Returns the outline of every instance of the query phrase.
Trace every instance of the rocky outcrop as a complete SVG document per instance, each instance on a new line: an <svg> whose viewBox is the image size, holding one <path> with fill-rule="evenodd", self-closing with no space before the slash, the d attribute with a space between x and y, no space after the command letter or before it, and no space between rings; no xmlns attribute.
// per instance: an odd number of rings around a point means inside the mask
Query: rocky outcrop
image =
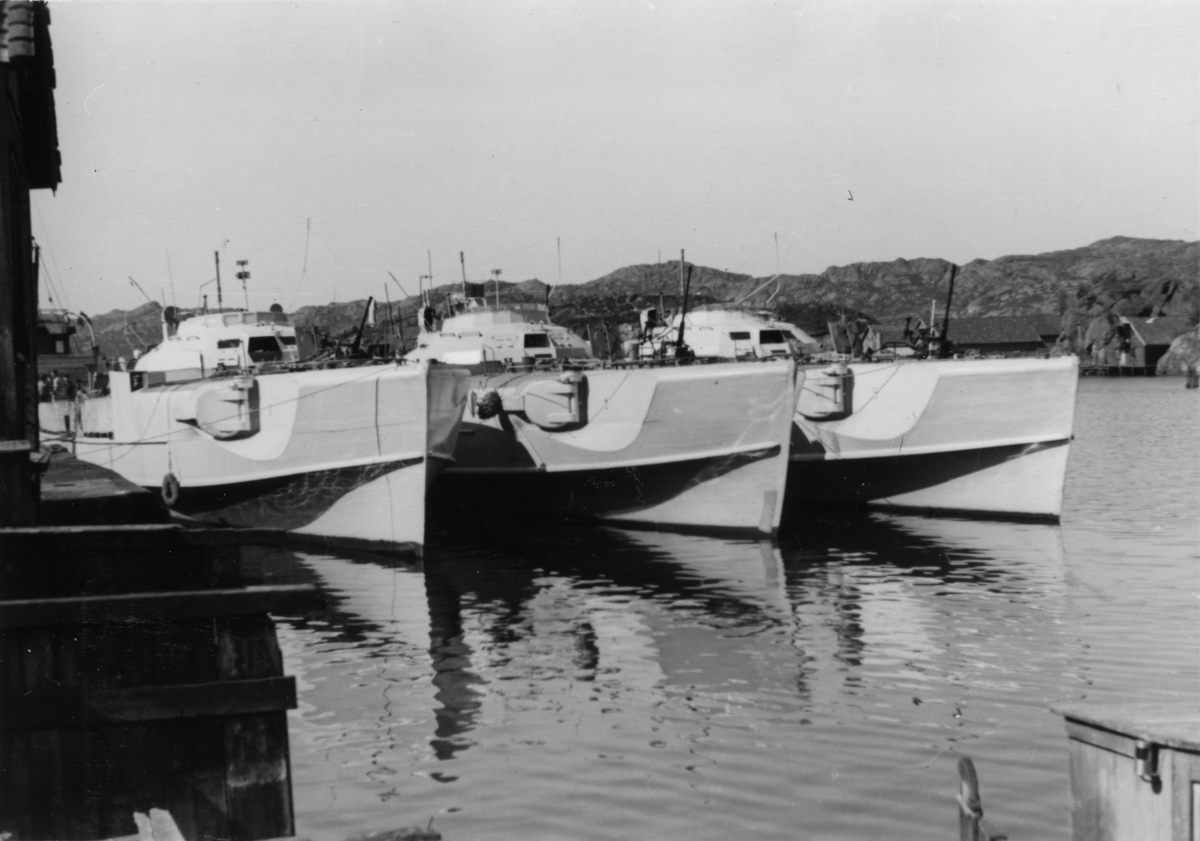
<svg viewBox="0 0 1200 841"><path fill-rule="evenodd" d="M1200 242L1113 237L1078 249L973 261L957 268L951 310L953 316L1058 315L1064 343L1077 352L1110 333L1119 316L1188 316L1194 324L1200 321ZM770 309L817 337L825 333L827 323L844 315L887 323L903 322L908 315L928 318L933 302L942 316L948 295L951 263L939 258L914 258L831 267L820 273L759 277L685 263L682 275L690 277L690 306L729 304ZM549 302L553 319L581 332L636 321L638 310L662 302L667 309L679 308L681 288L679 260L664 263L627 266L589 282L552 288L538 279L500 284L502 301ZM159 340L158 304L148 304L128 313L116 311L93 319L103 354L128 356L138 344ZM303 308L295 314L303 348L318 329L335 339L354 335L367 303L363 300ZM391 316L410 344L416 333L417 298L392 303ZM366 342L382 341L388 328L385 307L379 306L376 328L366 331ZM434 289L432 299L439 303L456 284ZM491 300L497 287L489 280L484 291Z"/></svg>
<svg viewBox="0 0 1200 841"><path fill-rule="evenodd" d="M1016 255L989 260L976 260L958 268L951 305L952 316L1051 315L1060 316L1063 335L1075 343L1121 316L1183 315L1200 321L1200 243L1115 237L1082 248L1036 255ZM692 267L692 294L708 300L739 303L752 307L767 307L784 314L809 331L822 331L832 315L862 313L879 322L902 322L907 316L928 316L933 304L943 314L948 295L951 263L937 258L918 258L830 267L818 275L782 275L758 278L697 266ZM555 300L569 300L579 306L587 300L655 296L660 290L672 295L679 289L679 262L625 267L602 278L555 293Z"/></svg>
<svg viewBox="0 0 1200 841"><path fill-rule="evenodd" d="M1156 370L1157 375L1186 375L1189 367L1200 367L1200 328L1191 332L1180 336L1173 341L1168 351L1158 362Z"/></svg>

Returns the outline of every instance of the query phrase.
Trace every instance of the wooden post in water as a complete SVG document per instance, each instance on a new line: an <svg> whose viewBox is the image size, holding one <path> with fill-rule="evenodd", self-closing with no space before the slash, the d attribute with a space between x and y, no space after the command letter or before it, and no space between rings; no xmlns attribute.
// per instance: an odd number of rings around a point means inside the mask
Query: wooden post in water
<svg viewBox="0 0 1200 841"><path fill-rule="evenodd" d="M968 757L960 757L958 765L960 780L960 790L957 800L959 807L959 823L960 841L1002 841L1008 837L999 832L983 819L983 810L979 790L977 774L972 760Z"/></svg>

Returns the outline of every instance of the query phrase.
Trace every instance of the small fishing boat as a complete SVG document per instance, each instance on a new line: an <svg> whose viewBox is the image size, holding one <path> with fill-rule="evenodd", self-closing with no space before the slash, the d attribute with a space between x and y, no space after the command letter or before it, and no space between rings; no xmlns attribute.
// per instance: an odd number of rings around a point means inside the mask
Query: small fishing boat
<svg viewBox="0 0 1200 841"><path fill-rule="evenodd" d="M633 527L774 534L780 523L796 389L795 363L786 357L753 363L604 365L593 359L588 342L550 321L546 305L491 306L481 297L468 297L465 290L451 294L440 320L426 298L420 315L421 333L409 361L440 361L469 366L474 376L453 463L436 491L439 505L465 516L482 511L563 515Z"/></svg>
<svg viewBox="0 0 1200 841"><path fill-rule="evenodd" d="M800 366L801 382L794 420L787 491L790 501L830 502L972 515L1056 520L1060 517L1078 381L1077 358L938 359L897 356L887 361L846 360ZM728 358L731 347L741 356L787 356L809 343L799 329L745 310L713 310L686 314L687 342L697 356ZM679 327L680 317L676 314L672 330Z"/></svg>
<svg viewBox="0 0 1200 841"><path fill-rule="evenodd" d="M452 456L467 392L465 371L435 364L372 360L306 365L298 359L295 327L277 304L267 312L241 311L188 314L168 306L163 312L163 340L136 360L134 370L109 372L108 392L77 400L73 414L64 419L56 404L43 404L42 429L70 434L76 457L113 470L138 485L157 490L170 509L203 521L234 526L274 528L345 543L362 543L396 549L418 549L424 542L426 488Z"/></svg>

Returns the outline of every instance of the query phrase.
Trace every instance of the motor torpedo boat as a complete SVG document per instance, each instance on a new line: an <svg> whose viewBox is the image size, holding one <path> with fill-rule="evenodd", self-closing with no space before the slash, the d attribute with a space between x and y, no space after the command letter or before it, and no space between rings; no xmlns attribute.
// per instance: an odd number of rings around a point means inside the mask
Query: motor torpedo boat
<svg viewBox="0 0 1200 841"><path fill-rule="evenodd" d="M886 361L845 360L800 366L801 383L793 423L787 491L789 501L829 502L980 516L1057 520L1061 512L1078 383L1078 358L935 359L898 356ZM687 313L685 327L689 345L698 357L719 358L799 355L800 347L812 343L800 329L746 310L717 309ZM653 353L664 337L679 331L679 314L670 328L647 336L642 345Z"/></svg>
<svg viewBox="0 0 1200 841"><path fill-rule="evenodd" d="M41 423L48 432L71 433L76 457L115 471L136 484L156 491L171 509L205 522L246 527L269 527L325 539L396 549L419 549L424 541L426 489L452 456L467 395L467 372L435 363L367 362L306 365L299 362L294 324L277 305L265 312L182 313L170 306L164 310L162 341L135 361L135 370L110 372L109 393L78 400L73 420L46 403Z"/></svg>
<svg viewBox="0 0 1200 841"><path fill-rule="evenodd" d="M438 504L466 517L475 512L536 513L575 517L631 527L775 534L780 522L796 393L796 366L789 358L740 363L604 366L594 360L588 342L550 321L546 305L493 306L464 293L453 293L440 320L426 299L417 346L406 358L411 361L440 361L466 365L474 373L453 462L435 491Z"/></svg>

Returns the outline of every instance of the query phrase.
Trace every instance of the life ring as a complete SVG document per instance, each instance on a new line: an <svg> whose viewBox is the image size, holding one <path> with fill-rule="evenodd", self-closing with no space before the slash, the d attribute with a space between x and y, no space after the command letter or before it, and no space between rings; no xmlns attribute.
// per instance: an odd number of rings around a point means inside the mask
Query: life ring
<svg viewBox="0 0 1200 841"><path fill-rule="evenodd" d="M173 473L167 473L162 480L161 495L163 501L167 507L172 507L177 503L180 492L180 485L178 480Z"/></svg>

